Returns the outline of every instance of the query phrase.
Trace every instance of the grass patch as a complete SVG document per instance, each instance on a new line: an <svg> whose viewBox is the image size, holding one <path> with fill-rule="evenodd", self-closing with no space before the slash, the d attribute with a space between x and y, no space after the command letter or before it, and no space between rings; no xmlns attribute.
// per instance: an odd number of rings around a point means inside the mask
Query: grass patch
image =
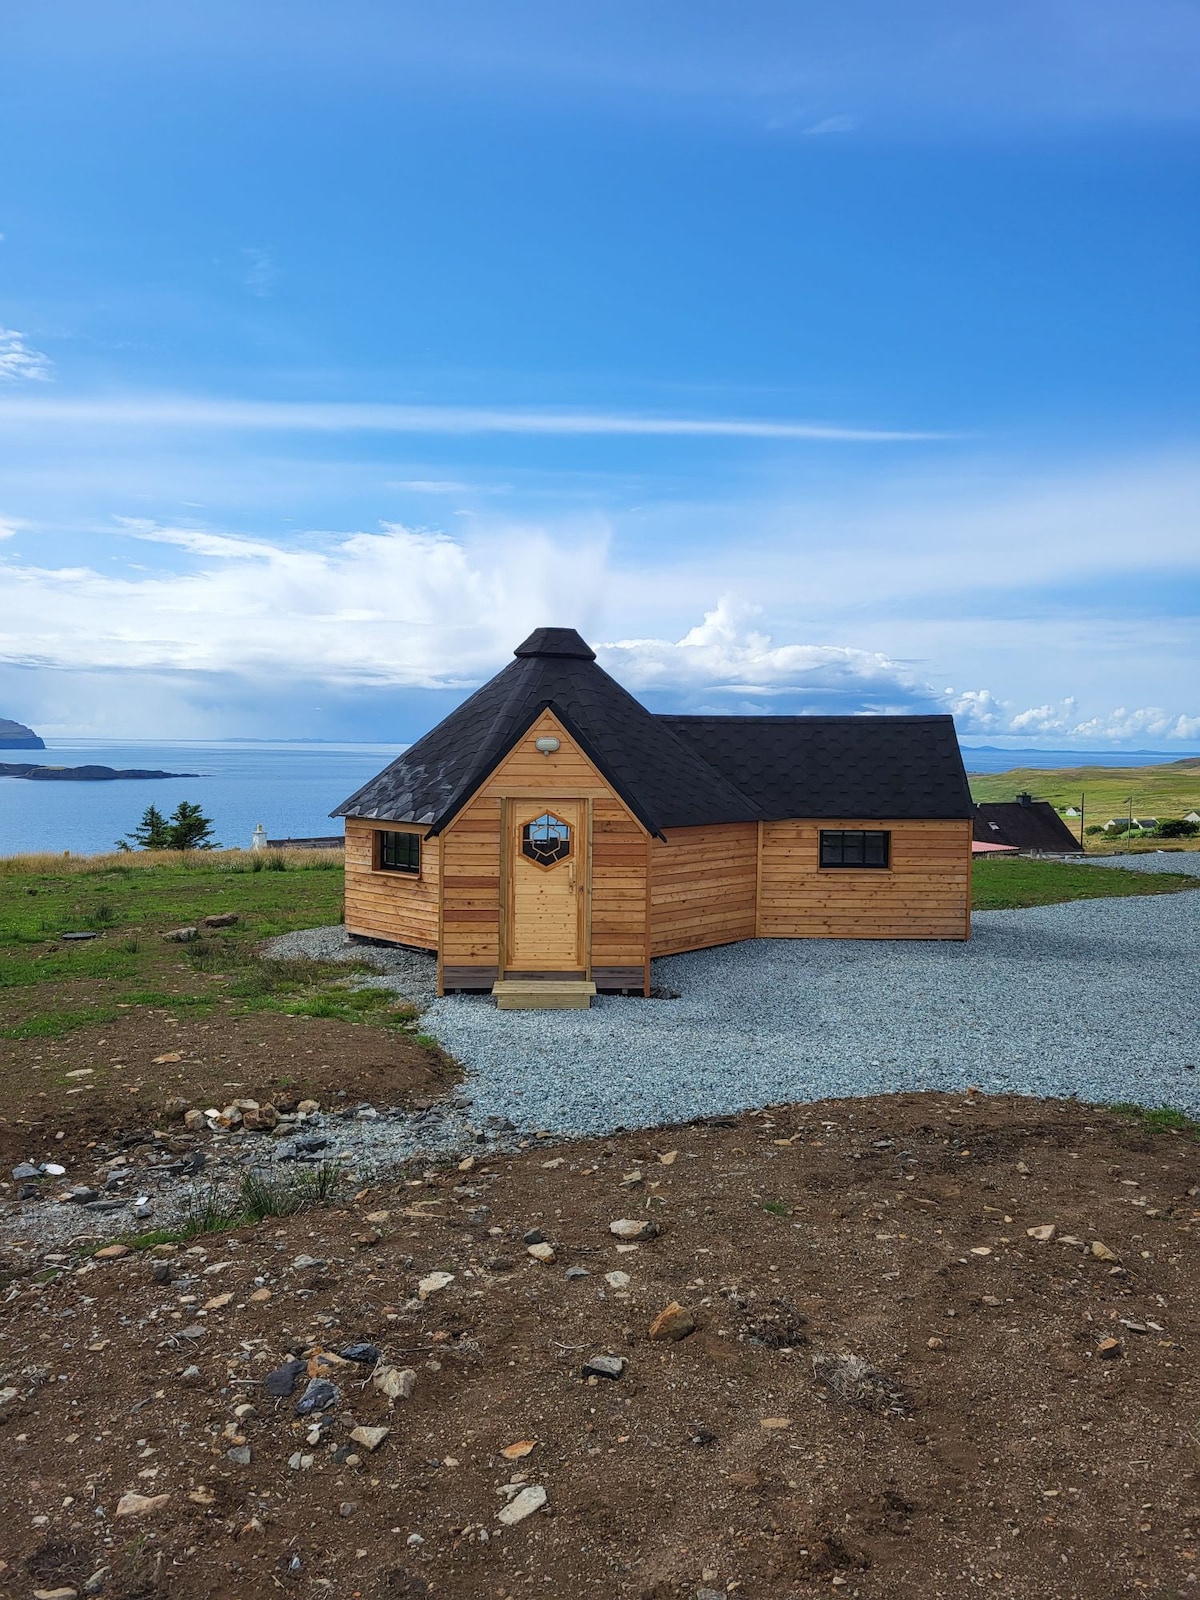
<svg viewBox="0 0 1200 1600"><path fill-rule="evenodd" d="M17 1024L0 1029L0 1038L14 1040L59 1038L90 1025L115 1021L121 1015L117 1007L96 1005L74 1010L66 1010L36 1014Z"/></svg>
<svg viewBox="0 0 1200 1600"><path fill-rule="evenodd" d="M1000 910L1094 899L1169 893L1200 889L1200 879L1183 874L1126 872L1115 869L1096 870L1083 864L1012 857L985 857L972 863L972 905L974 910Z"/></svg>
<svg viewBox="0 0 1200 1600"><path fill-rule="evenodd" d="M146 1250L162 1244L184 1243L199 1237L227 1232L271 1218L291 1216L330 1205L336 1197L342 1169L337 1162L329 1162L300 1172L286 1182L276 1182L252 1173L244 1174L237 1195L226 1199L214 1185L194 1196L187 1214L175 1228L161 1228L123 1238L121 1242L136 1250Z"/></svg>
<svg viewBox="0 0 1200 1600"><path fill-rule="evenodd" d="M1134 1119L1148 1132L1173 1132L1200 1135L1200 1122L1194 1119L1178 1109L1166 1106L1154 1108L1147 1108L1131 1103L1117 1103L1107 1108L1113 1112Z"/></svg>

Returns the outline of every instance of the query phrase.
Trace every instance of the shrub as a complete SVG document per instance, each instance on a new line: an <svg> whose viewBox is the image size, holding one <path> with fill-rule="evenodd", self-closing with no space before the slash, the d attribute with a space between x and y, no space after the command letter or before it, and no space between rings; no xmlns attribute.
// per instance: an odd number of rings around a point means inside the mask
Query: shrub
<svg viewBox="0 0 1200 1600"><path fill-rule="evenodd" d="M1159 838L1184 838L1193 837L1200 833L1200 824L1183 819L1171 819L1162 822L1156 831Z"/></svg>

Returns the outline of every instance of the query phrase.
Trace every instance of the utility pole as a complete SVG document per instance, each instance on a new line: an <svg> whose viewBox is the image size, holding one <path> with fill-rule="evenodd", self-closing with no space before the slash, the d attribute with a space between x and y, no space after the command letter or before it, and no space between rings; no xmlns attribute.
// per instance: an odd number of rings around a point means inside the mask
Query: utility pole
<svg viewBox="0 0 1200 1600"><path fill-rule="evenodd" d="M1081 853L1086 853L1086 833L1085 829L1086 819L1086 796L1085 792L1081 792L1080 803L1080 843Z"/></svg>

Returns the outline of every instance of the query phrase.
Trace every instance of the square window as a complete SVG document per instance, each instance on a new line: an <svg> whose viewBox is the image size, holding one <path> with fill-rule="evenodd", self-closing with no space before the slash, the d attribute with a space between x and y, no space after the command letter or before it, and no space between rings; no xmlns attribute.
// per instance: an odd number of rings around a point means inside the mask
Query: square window
<svg viewBox="0 0 1200 1600"><path fill-rule="evenodd" d="M819 864L823 868L866 868L885 869L889 867L890 833L885 830L820 830Z"/></svg>
<svg viewBox="0 0 1200 1600"><path fill-rule="evenodd" d="M420 856L421 836L412 832L390 831L379 831L377 835L378 843L378 867L383 870L420 874Z"/></svg>

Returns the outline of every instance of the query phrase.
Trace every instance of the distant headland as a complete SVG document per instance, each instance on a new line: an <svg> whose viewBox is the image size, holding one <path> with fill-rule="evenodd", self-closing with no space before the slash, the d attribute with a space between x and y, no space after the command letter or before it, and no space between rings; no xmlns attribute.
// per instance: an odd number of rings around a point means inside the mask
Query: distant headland
<svg viewBox="0 0 1200 1600"><path fill-rule="evenodd" d="M46 749L45 743L42 738L26 726L13 720L0 717L0 749Z"/></svg>
<svg viewBox="0 0 1200 1600"><path fill-rule="evenodd" d="M20 778L38 781L95 781L191 778L201 776L195 773L176 773L158 770L138 769L117 769L101 765L86 765L75 767L52 766L39 763L0 763L0 777Z"/></svg>

